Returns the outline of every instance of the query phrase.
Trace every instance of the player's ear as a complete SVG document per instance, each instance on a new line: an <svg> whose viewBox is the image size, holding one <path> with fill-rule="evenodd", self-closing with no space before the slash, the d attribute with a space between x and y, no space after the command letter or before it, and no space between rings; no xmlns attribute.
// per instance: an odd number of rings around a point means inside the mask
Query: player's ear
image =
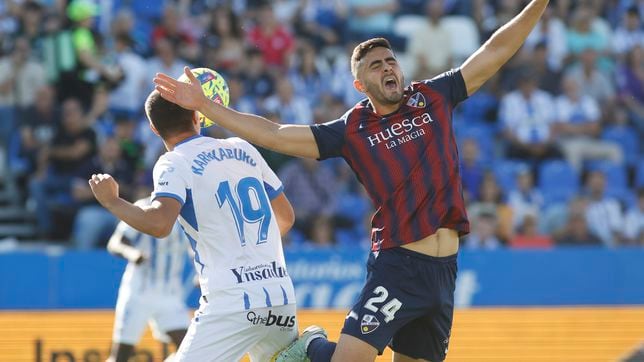
<svg viewBox="0 0 644 362"><path fill-rule="evenodd" d="M365 87L364 86L360 80L356 79L353 80L353 85L356 90L362 93L366 93Z"/></svg>
<svg viewBox="0 0 644 362"><path fill-rule="evenodd" d="M193 116L192 118L193 126L199 131L201 127L199 117L199 115L197 111L193 111Z"/></svg>

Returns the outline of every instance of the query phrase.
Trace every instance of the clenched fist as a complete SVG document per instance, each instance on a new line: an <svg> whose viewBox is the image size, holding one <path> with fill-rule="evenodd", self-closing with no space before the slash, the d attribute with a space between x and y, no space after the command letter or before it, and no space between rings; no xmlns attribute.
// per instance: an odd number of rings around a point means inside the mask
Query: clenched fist
<svg viewBox="0 0 644 362"><path fill-rule="evenodd" d="M114 180L112 176L108 174L93 174L91 178L88 181L92 191L95 197L100 204L106 208L110 209L109 208L110 205L119 198L119 188L118 183Z"/></svg>

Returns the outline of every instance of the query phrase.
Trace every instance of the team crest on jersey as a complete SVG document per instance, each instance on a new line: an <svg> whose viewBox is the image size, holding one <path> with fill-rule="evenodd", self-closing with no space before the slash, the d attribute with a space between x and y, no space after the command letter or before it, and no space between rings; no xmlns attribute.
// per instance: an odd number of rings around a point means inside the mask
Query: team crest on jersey
<svg viewBox="0 0 644 362"><path fill-rule="evenodd" d="M360 325L360 329L362 334L368 334L376 330L380 324L379 320L374 316L369 314L365 314L362 318Z"/></svg>
<svg viewBox="0 0 644 362"><path fill-rule="evenodd" d="M427 104L425 98L423 94L419 92L417 92L409 98L408 103L407 101L407 106L418 108L425 108L426 104Z"/></svg>

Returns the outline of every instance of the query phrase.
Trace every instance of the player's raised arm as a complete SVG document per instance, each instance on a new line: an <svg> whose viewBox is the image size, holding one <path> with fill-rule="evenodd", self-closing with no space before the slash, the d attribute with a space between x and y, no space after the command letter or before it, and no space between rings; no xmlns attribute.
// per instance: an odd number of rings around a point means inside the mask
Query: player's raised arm
<svg viewBox="0 0 644 362"><path fill-rule="evenodd" d="M499 29L472 55L464 62L461 68L462 75L464 79L468 95L472 94L476 91L504 65L516 52L522 45L542 15L550 0L532 0L521 12L510 21Z"/></svg>
<svg viewBox="0 0 644 362"><path fill-rule="evenodd" d="M118 218L134 228L142 232L158 238L166 237L170 233L175 222L178 216L182 205L176 199L168 197L161 197L154 200L150 206L137 206L119 197L117 182L109 174L94 174L88 182L97 200L104 207Z"/></svg>
<svg viewBox="0 0 644 362"><path fill-rule="evenodd" d="M158 73L154 80L157 89L163 98L184 108L198 111L219 125L233 132L252 143L283 153L300 157L319 158L319 151L314 136L309 126L299 125L282 125L272 122L266 118L251 114L242 113L215 103L211 101L204 95L200 84L187 66L183 70L191 83L184 83L162 73Z"/></svg>

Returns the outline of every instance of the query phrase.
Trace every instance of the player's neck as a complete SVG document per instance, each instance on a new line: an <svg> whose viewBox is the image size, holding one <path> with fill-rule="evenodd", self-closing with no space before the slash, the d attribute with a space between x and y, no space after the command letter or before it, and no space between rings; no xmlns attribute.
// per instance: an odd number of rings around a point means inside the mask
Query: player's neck
<svg viewBox="0 0 644 362"><path fill-rule="evenodd" d="M383 116L388 115L395 112L400 108L402 104L402 100L399 102L395 104L387 103L386 104L382 103L374 102L374 100L370 98L369 97L369 101L375 113L379 115L379 116Z"/></svg>
<svg viewBox="0 0 644 362"><path fill-rule="evenodd" d="M182 132L182 133L168 137L163 140L165 146L168 151L172 151L177 145L187 141L200 135L196 132Z"/></svg>

